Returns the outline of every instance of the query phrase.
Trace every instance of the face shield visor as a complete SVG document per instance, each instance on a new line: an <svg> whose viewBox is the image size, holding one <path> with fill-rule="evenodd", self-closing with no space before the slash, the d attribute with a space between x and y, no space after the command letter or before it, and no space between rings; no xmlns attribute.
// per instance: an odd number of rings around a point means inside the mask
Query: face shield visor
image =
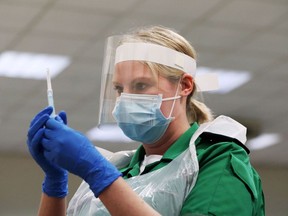
<svg viewBox="0 0 288 216"><path fill-rule="evenodd" d="M114 36L107 39L106 43L106 47L103 65L101 85L99 125L110 124L116 123L113 113L115 104L121 95L125 98L127 93L129 96L125 101L129 100L130 96L135 96L137 100L144 100L148 103L154 103L155 106L158 106L159 102L165 101L167 109L162 108L164 116L169 117L172 106L175 102L174 98L178 96L178 89L181 76L184 72L189 74L195 77L196 63L194 59L184 54L163 46L155 44L135 41L129 42L122 36ZM154 95L155 97L149 101L145 95ZM122 113L122 116L130 114L128 113ZM130 121L128 116L126 121ZM151 124L151 121L146 123Z"/></svg>

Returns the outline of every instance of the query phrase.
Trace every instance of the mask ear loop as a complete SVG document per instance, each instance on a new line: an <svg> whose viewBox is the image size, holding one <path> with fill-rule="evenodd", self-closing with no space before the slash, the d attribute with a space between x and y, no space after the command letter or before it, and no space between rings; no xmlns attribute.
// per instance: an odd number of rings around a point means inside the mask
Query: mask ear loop
<svg viewBox="0 0 288 216"><path fill-rule="evenodd" d="M173 102L170 113L168 117L168 118L172 118L172 120L175 118L170 116L172 115L175 105L177 99L181 98L181 96L177 96L178 94L179 88L182 78L182 76L179 80L176 92L174 97L166 98L162 99L162 101L165 101L173 99Z"/></svg>

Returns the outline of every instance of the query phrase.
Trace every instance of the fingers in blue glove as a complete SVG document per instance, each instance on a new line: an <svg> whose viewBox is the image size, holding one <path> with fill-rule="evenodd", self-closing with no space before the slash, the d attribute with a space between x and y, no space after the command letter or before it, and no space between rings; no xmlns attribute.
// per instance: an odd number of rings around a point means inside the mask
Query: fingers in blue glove
<svg viewBox="0 0 288 216"><path fill-rule="evenodd" d="M45 124L48 119L50 118L48 114L45 114L40 117L36 119L38 120L29 128L27 136L28 136L28 142L32 142L31 141L39 129L44 127Z"/></svg>
<svg viewBox="0 0 288 216"><path fill-rule="evenodd" d="M87 138L78 132L58 121L50 118L45 125L45 129L44 136L41 142L44 149L44 154L45 158L50 161L57 164L65 169L66 169L74 174L78 175L80 174L75 173L74 169L74 165L77 161L77 158L80 153L81 145Z"/></svg>
<svg viewBox="0 0 288 216"><path fill-rule="evenodd" d="M66 125L62 124L61 125L61 121L60 123L57 119L53 119L51 118L46 122L45 123L45 127L48 129L52 129L50 130L57 129L61 129L66 127L62 127Z"/></svg>
<svg viewBox="0 0 288 216"><path fill-rule="evenodd" d="M44 132L44 128L42 128L38 130L31 140L28 145L30 153L32 154L33 158L37 157L40 153L41 155L41 149L42 149L40 144L39 144L43 136Z"/></svg>
<svg viewBox="0 0 288 216"><path fill-rule="evenodd" d="M67 120L67 116L65 111L60 111L58 115L62 120L63 121L66 126L68 122Z"/></svg>
<svg viewBox="0 0 288 216"><path fill-rule="evenodd" d="M32 120L30 124L30 128L33 124L35 124L36 121L38 121L38 119L42 116L46 114L50 116L52 114L53 110L54 109L50 106L47 107L38 113Z"/></svg>
<svg viewBox="0 0 288 216"><path fill-rule="evenodd" d="M50 119L50 116L53 110L53 107L47 107L40 112L35 116L31 122L30 127L28 131L27 138L28 136L27 143L28 147L31 155L37 163L42 169L45 173L45 178L43 182L42 187L43 192L49 196L56 197L65 197L68 193L68 178L67 171L61 168L57 165L52 163L44 157L44 150L42 146L41 141L43 138L45 130L45 125L46 121ZM60 123L63 124L62 118Z"/></svg>
<svg viewBox="0 0 288 216"><path fill-rule="evenodd" d="M28 138L27 143L31 141L31 140L35 134L40 128L44 126L45 122L49 119L50 114L52 113L53 109L52 107L46 107L46 108L39 112L32 120L30 124L30 128L29 128L27 136Z"/></svg>
<svg viewBox="0 0 288 216"><path fill-rule="evenodd" d="M121 174L116 168L116 167L109 162L99 153L91 142L84 135L61 123L54 119L50 119L46 122L44 136L41 141L44 151L44 155L46 159L66 169L72 173L81 177L87 182L94 193L96 197L107 187L115 181Z"/></svg>

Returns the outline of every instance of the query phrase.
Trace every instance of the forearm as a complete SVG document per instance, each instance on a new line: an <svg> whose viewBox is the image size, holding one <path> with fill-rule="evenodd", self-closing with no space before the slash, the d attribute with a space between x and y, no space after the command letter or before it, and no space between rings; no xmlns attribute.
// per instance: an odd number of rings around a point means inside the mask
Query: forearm
<svg viewBox="0 0 288 216"><path fill-rule="evenodd" d="M40 205L38 213L38 216L51 216L49 215L58 216L62 216L66 215L66 198L62 198L50 197L44 193L42 193Z"/></svg>
<svg viewBox="0 0 288 216"><path fill-rule="evenodd" d="M157 212L138 196L120 176L116 181L115 181L101 193L99 197L100 199L103 203L110 213L112 215L116 215L143 216L150 215L148 216L161 215Z"/></svg>

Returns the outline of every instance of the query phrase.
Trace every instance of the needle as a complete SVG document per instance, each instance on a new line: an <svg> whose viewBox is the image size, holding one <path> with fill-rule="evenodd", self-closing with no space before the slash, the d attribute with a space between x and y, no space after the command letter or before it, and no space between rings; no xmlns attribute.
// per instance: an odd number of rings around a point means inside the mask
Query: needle
<svg viewBox="0 0 288 216"><path fill-rule="evenodd" d="M53 107L53 111L51 115L51 117L55 118L54 117L56 116L54 104L53 93L51 82L51 79L49 70L47 67L47 93L48 105L52 107Z"/></svg>

